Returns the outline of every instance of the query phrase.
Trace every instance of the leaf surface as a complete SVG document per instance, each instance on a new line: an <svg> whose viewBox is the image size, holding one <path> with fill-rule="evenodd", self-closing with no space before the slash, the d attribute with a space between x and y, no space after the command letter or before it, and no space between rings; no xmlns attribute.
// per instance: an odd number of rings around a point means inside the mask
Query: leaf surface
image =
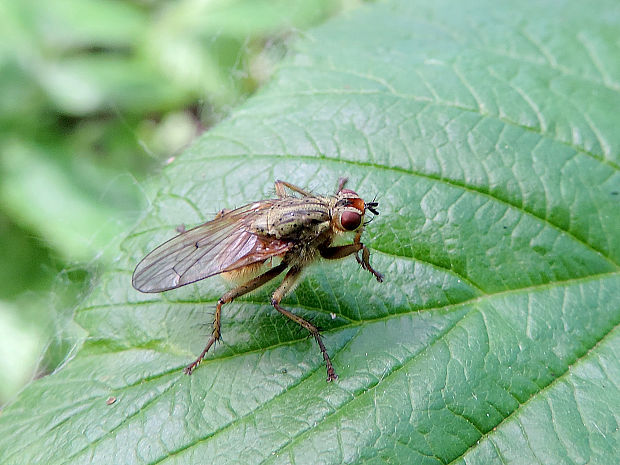
<svg viewBox="0 0 620 465"><path fill-rule="evenodd" d="M478 463L612 463L620 454L619 420L620 404L620 269L620 117L620 21L615 2L599 2L595 9L575 1L497 3L480 0L473 2L387 2L368 6L314 30L300 42L268 86L169 165L149 187L150 209L121 245L116 270L106 273L74 317L88 335L72 360L56 373L33 383L0 416L0 454L6 463L257 463L281 464ZM387 279L379 285L351 259L315 265L284 305L324 329L325 342L340 379L327 385L322 358L313 340L269 306L270 287L223 307L223 340L190 378L181 369L204 347L215 303L227 287L223 280L211 279L160 295L141 295L131 288L131 271L144 254L174 234L175 226L200 224L219 211L273 195L273 181L280 178L322 194L334 190L339 176L348 176L349 186L368 200L377 195L381 215L368 226L364 239L372 250L371 262Z"/></svg>

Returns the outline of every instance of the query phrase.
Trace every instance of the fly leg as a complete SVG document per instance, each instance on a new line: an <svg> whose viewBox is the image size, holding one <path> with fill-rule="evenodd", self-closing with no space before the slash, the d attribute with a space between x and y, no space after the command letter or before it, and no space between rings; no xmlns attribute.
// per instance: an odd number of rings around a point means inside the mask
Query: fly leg
<svg viewBox="0 0 620 465"><path fill-rule="evenodd" d="M361 243L358 244L361 245L362 256L360 259L359 252L355 254L356 259L363 269L368 271L375 276L378 282L383 282L383 275L375 270L370 264L369 259L370 254L367 247Z"/></svg>
<svg viewBox="0 0 620 465"><path fill-rule="evenodd" d="M341 192L348 180L348 178L344 177L340 177L338 183L338 188L336 192L338 193Z"/></svg>
<svg viewBox="0 0 620 465"><path fill-rule="evenodd" d="M327 381L329 382L338 378L332 365L330 358L324 345L318 329L306 320L281 307L280 303L287 293L291 291L301 274L301 268L294 266L289 270L280 286L276 290L273 295L271 302L275 309L284 315L309 331L318 344L325 362L327 369Z"/></svg>
<svg viewBox="0 0 620 465"><path fill-rule="evenodd" d="M362 267L364 269L368 271L375 276L378 282L383 282L383 275L372 268L369 261L370 253L367 247L361 242L361 237L362 231L363 230L359 229L354 238L354 245L361 245L362 257L359 256L359 251L355 253L356 260Z"/></svg>
<svg viewBox="0 0 620 465"><path fill-rule="evenodd" d="M280 274L285 270L288 265L284 261L277 266L241 285L225 293L217 302L212 334L207 343L204 349L196 359L183 370L185 374L190 375L202 360L211 347L221 337L221 307L225 304L232 302L236 298L255 290Z"/></svg>
<svg viewBox="0 0 620 465"><path fill-rule="evenodd" d="M319 249L321 256L326 259L340 259L352 254L355 254L356 259L363 269L368 271L375 276L378 282L383 282L383 275L372 268L369 262L369 258L370 254L368 248L363 243L359 242L359 237L356 235L356 241L352 244L340 246L326 247ZM362 251L362 256L360 259L359 252Z"/></svg>
<svg viewBox="0 0 620 465"><path fill-rule="evenodd" d="M304 196L305 197L313 195L309 192L304 190L292 184L285 181L277 180L275 183L275 188L276 194L278 198L282 198L287 197L286 193L285 188L287 188Z"/></svg>

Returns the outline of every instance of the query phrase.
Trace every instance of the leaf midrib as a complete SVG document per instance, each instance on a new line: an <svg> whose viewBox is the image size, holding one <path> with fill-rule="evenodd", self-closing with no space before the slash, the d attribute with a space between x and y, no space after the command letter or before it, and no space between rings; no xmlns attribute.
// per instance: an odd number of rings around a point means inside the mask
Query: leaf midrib
<svg viewBox="0 0 620 465"><path fill-rule="evenodd" d="M562 286L566 287L573 285L616 276L620 276L620 272L615 271L549 283L502 291L492 294L482 295L456 303L435 307L419 308L357 321L353 320L349 323L327 330L323 330L322 334L350 329L356 329L365 325L404 317L416 313L443 310L455 310L461 306L478 304L488 299L494 299L514 295L524 294ZM305 336L254 349L214 358L204 359L203 364L244 356L248 354L259 353L276 348L293 345L308 338ZM145 380L154 380L178 371L183 367L181 365L172 369L164 371L154 376L148 377L126 387L131 387L141 383ZM294 310L298 308L319 313L329 313L319 308L290 304L286 306ZM121 307L134 304L117 303L119 304L105 304L88 307L89 310L96 310L102 308L108 308ZM271 308L265 301L244 300L237 299L241 302ZM188 301L170 301L171 304L194 305L198 302ZM149 301L137 302L136 305L160 304L161 301ZM130 347L116 352L122 352L136 349L136 347ZM206 300L199 302L207 304L216 302L216 300L210 301ZM158 352L154 349L147 350Z"/></svg>
<svg viewBox="0 0 620 465"><path fill-rule="evenodd" d="M409 358L405 358L403 363L394 366L392 371L367 388L360 396L352 397L330 413L322 418L322 422L339 411L351 402L373 391L379 382L390 377L412 362L420 355L431 348L447 334L459 325L473 311L477 309L476 303L492 298L497 298L508 295L524 293L529 294L531 291L557 287L560 283L565 286L572 284L584 283L598 279L620 275L617 271L603 274L589 276L584 278L577 278L557 283L550 283L513 290L502 291L491 295L483 295L466 301L430 309L423 309L427 311L451 308L456 309L463 306L471 306L471 310L466 312L463 316L448 326L427 344ZM305 381L310 378L312 374L323 368L323 364L317 364L316 368L305 373L293 384L256 409L250 411L246 414L233 420L217 430L202 438L172 452L160 460L152 463L160 463L172 456L202 441L207 440L228 429L246 418L250 418ZM565 371L534 393L525 403L518 402L519 406L497 425L501 424L525 406L528 402L568 373L570 368L592 352L593 348L600 344L619 324L615 326L571 363L567 367ZM346 329L359 327L363 324L406 316L407 312L388 315L354 324L337 327L338 331ZM226 359L245 355L253 352L262 353L268 349L293 344L305 338L301 338L296 340L292 340L267 347L215 359L219 361ZM74 453L70 458L80 454L102 441L123 425L125 420L113 429L107 432L95 441L89 444L84 448ZM294 438L288 441L279 448L278 452L294 443L313 429L309 428L299 432ZM162 378L180 370L172 369L147 379L147 381ZM359 330L334 354L334 358L352 342L358 336ZM127 385L116 392L121 392L144 382L145 378L131 385ZM160 398L161 394L154 397L146 403L145 407L152 404L156 400ZM139 412L144 412L144 407L135 412L130 416L134 416ZM109 304L106 306L113 306L121 304ZM52 427L46 434L57 426ZM416 313L416 310L408 313Z"/></svg>
<svg viewBox="0 0 620 465"><path fill-rule="evenodd" d="M453 180L429 174L410 171L403 168L386 166L372 163L324 157L317 157L305 155L284 156L276 154L252 154L248 155L230 154L205 157L178 161L185 164L210 162L216 160L228 160L235 158L246 160L250 158L270 160L274 158L278 159L287 158L294 160L302 159L309 162L314 162L344 164L398 173L404 176L415 176L444 184L473 194L482 196L514 209L560 233L564 234L590 251L601 257L614 269L618 269L620 265L602 251L589 244L586 240L563 228L557 224L516 203L495 196L477 187ZM169 195L167 191L160 190L157 194L158 198ZM394 254L374 246L373 248L387 254ZM416 259L416 257L408 257L403 257ZM436 266L441 265L430 263Z"/></svg>
<svg viewBox="0 0 620 465"><path fill-rule="evenodd" d="M373 392L380 382L390 378L408 365L414 362L419 356L427 351L439 341L442 341L444 336L452 331L473 312L477 310L477 305L471 305L471 309L460 318L440 332L426 345L408 359L404 359L403 363L394 366L392 370L373 383L357 397L353 395L346 401L320 419L317 423L324 424L326 420L336 414L351 403ZM580 356L576 357L572 363L567 363L564 371L536 391L524 402L520 402L516 399L518 406L508 415L486 433L481 433L478 441L474 441L469 449L477 444L477 442L520 411L533 399L546 390L549 389L567 375L572 367L588 356L594 348L601 344L604 339L620 325L616 324L611 330L606 333ZM249 412L245 415L238 418L221 428L185 447L184 450L198 443L215 437L219 434L239 423L257 414L279 398L301 384L302 379L293 385L256 409ZM315 429L311 427L302 430L276 450L272 451L272 455L277 455L287 448L300 441ZM334 358L343 350L355 340L359 333L357 331L345 345L334 354ZM162 463L170 457L166 456L160 461L154 462L154 464ZM267 458L259 463L267 463L272 457ZM323 367L319 364L312 373ZM465 455L466 451L458 457ZM457 305L469 305L469 303ZM478 427L472 424L478 431ZM466 419L468 423L472 422Z"/></svg>

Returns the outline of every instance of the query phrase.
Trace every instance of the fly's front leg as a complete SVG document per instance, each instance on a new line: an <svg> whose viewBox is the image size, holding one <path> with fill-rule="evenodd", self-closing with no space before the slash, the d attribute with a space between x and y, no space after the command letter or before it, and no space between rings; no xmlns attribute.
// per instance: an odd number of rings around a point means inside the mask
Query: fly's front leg
<svg viewBox="0 0 620 465"><path fill-rule="evenodd" d="M278 198L282 198L287 197L286 193L285 188L287 188L304 196L304 197L311 196L311 193L285 181L277 180L275 183L275 188L276 194Z"/></svg>
<svg viewBox="0 0 620 465"><path fill-rule="evenodd" d="M359 244L361 247L362 257L359 256L359 251L355 253L356 260L362 267L364 269L368 271L374 275L378 282L383 282L383 275L372 268L369 261L370 253L367 247L361 242L361 238L362 230L360 229L356 234L354 240L354 244Z"/></svg>
<svg viewBox="0 0 620 465"><path fill-rule="evenodd" d="M359 238L356 234L357 241L351 244L340 246L327 247L319 249L321 256L326 259L340 259L353 254L355 255L356 259L363 269L368 271L375 276L378 282L383 282L383 275L372 268L369 262L369 258L370 254L368 248L363 243L359 242ZM360 258L359 253L361 249L362 253L362 257Z"/></svg>
<svg viewBox="0 0 620 465"><path fill-rule="evenodd" d="M355 255L356 259L363 269L368 271L375 276L378 282L383 282L383 275L372 267L369 262L369 257L370 255L369 250L366 246L360 243L362 253L362 257L359 256L359 250Z"/></svg>
<svg viewBox="0 0 620 465"><path fill-rule="evenodd" d="M329 382L338 378L332 365L330 358L324 345L318 329L306 320L281 307L280 303L284 296L291 291L294 287L301 274L301 268L297 267L292 267L286 275L281 285L277 288L272 297L272 304L276 310L295 322L309 331L316 341L319 346L327 368L327 381Z"/></svg>
<svg viewBox="0 0 620 465"><path fill-rule="evenodd" d="M248 293L258 288L277 276L285 270L288 265L284 261L277 266L273 268L253 279L225 293L217 302L213 327L213 332L201 354L189 365L184 370L185 374L190 375L202 360L212 346L221 336L221 307L225 304L232 302L236 298Z"/></svg>

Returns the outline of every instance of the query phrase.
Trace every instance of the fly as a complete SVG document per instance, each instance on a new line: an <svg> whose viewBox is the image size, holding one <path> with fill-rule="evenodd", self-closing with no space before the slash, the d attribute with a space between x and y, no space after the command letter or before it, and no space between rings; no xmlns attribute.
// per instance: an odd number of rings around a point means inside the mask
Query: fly
<svg viewBox="0 0 620 465"><path fill-rule="evenodd" d="M140 292L151 293L167 291L222 273L244 279L241 284L222 295L216 305L212 334L201 354L183 370L190 376L214 343L221 338L221 309L223 305L262 286L288 269L284 279L272 295L271 303L276 310L309 331L319 346L327 368L327 381L334 381L337 377L318 329L308 321L283 308L280 304L283 298L292 291L306 266L320 257L331 260L354 255L361 267L371 273L381 283L384 277L369 264L369 250L360 240L365 225L364 218L367 211L379 215L377 201L365 202L352 190L343 188L347 178L341 178L335 196L317 196L285 181L275 181L276 198L258 201L233 210L222 210L211 220L195 228L185 231L153 250L137 265L132 278L132 286ZM335 238L347 232L355 233L352 244L332 246ZM252 279L247 276L266 266L271 267ZM272 257L281 259L278 265L272 265ZM301 196L289 193L287 189Z"/></svg>

